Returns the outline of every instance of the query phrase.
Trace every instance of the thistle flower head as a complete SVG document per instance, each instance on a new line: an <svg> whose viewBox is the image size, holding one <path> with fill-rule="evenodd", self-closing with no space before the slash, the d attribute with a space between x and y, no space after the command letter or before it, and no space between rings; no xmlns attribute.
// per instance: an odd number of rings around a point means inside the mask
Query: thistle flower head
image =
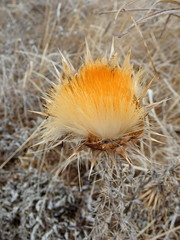
<svg viewBox="0 0 180 240"><path fill-rule="evenodd" d="M64 72L61 76L61 82L57 83L50 92L45 105L45 111L48 117L44 127L44 139L50 141L69 135L74 138L84 141L84 145L97 150L107 150L112 149L116 151L117 148L132 140L133 141L139 137L143 133L145 112L141 101L145 93L140 83L141 70L133 75L133 68L130 62L130 54L127 55L122 66L119 65L117 55L113 54L109 59L105 58L101 58L94 61L91 56L88 49L85 59L85 63L80 68L76 74L71 64L67 60L63 59ZM117 152L121 154L120 150Z"/></svg>

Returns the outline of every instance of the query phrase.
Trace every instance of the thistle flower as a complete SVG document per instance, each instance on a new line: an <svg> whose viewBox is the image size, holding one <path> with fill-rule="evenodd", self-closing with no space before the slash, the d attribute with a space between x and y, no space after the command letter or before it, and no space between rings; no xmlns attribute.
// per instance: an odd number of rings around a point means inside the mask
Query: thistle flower
<svg viewBox="0 0 180 240"><path fill-rule="evenodd" d="M142 70L133 75L133 68L130 62L130 52L126 57L122 66L119 65L117 55L113 53L109 59L105 58L100 58L94 61L87 46L87 52L85 56L85 62L76 74L71 64L63 56L63 73L60 78L61 82L59 82L51 89L45 105L45 113L48 117L43 127L44 131L43 137L44 141L53 141L66 136L79 140L81 146L78 151L85 147L91 148L94 154L94 158L91 162L93 166L99 153L105 151L108 153L116 153L120 154L127 159L125 147L128 142L135 142L142 134L144 130L144 120L146 113L142 104L142 100L149 86L144 88L140 82Z"/></svg>

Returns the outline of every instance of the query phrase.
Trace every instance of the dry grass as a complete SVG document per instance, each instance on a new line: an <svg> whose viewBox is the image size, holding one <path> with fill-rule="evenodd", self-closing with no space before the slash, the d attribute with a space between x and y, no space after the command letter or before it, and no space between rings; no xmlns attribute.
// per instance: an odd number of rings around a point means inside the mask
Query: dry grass
<svg viewBox="0 0 180 240"><path fill-rule="evenodd" d="M180 158L179 135L180 131L179 60L179 17L180 7L178 1L151 1L145 0L127 1L73 0L63 1L51 0L43 1L3 0L0 4L0 82L1 86L0 105L0 162L1 188L0 239L79 239L159 239L179 239L180 233L180 208L179 204L180 194L179 190L180 180ZM67 144L48 150L46 146L35 146L39 132L38 128L44 118L27 110L43 111L43 97L52 81L56 81L56 74L53 64L60 72L62 68L59 50L70 59L76 69L80 66L84 53L85 37L95 57L104 55L110 48L113 35L115 42L115 49L122 61L130 48L132 52L131 60L136 70L142 67L145 72L145 77L147 82L156 77L144 101L150 104L166 99L149 113L146 124L150 129L139 144L139 153L131 151L130 155L134 162L141 162L142 166L137 164L133 169L119 160L116 167L121 170L112 169L111 163L107 163L106 156L101 156L90 180L88 180L90 152L86 151L82 152L74 163L59 177L61 187L55 184L52 177L57 171L61 163L74 151L75 143ZM56 199L53 203L53 197L60 199L64 197L55 190L61 191L62 186L67 195L61 203L61 217L56 213ZM34 170L28 171L22 168L39 168L39 173ZM79 171L80 179L78 177L78 168L76 162L81 163ZM51 190L44 194L39 194L47 188ZM33 188L35 181L38 186ZM30 193L32 197L27 199ZM25 204L27 208L23 209Z"/></svg>

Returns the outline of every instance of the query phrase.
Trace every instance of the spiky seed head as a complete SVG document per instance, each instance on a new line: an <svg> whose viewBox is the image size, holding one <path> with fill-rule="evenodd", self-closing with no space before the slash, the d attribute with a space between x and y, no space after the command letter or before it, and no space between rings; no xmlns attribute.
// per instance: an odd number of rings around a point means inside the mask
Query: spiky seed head
<svg viewBox="0 0 180 240"><path fill-rule="evenodd" d="M164 185L163 187L162 183L152 182L151 182L144 186L144 187L139 197L139 200L143 202L147 207L153 210L159 209L162 205L164 201L165 197Z"/></svg>

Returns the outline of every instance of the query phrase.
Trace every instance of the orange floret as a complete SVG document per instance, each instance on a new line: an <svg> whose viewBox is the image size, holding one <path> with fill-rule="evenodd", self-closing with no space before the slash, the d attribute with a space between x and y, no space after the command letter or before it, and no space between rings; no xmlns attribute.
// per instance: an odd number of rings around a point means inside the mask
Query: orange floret
<svg viewBox="0 0 180 240"><path fill-rule="evenodd" d="M142 123L144 116L143 107L138 102L138 100L141 96L141 88L139 84L139 71L133 78L132 73L132 67L129 62L129 56L126 58L122 67L120 67L116 55L111 60L103 59L95 61L91 61L86 63L82 66L77 74L70 76L64 73L64 84L57 84L50 94L46 106L46 112L50 117L45 126L46 130L46 136L50 139L56 139L66 134L71 134L79 137L83 139L87 139L91 136L93 136L98 140L115 140L120 138L125 135L138 130L142 127Z"/></svg>

